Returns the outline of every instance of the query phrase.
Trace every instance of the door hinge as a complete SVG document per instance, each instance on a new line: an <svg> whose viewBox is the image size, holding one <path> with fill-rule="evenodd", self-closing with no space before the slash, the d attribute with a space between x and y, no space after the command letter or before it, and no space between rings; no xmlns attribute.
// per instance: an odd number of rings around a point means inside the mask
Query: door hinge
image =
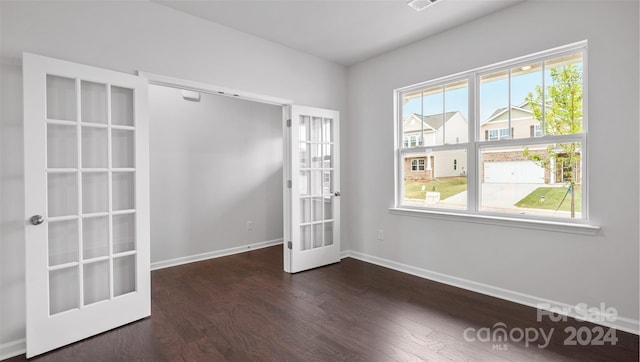
<svg viewBox="0 0 640 362"><path fill-rule="evenodd" d="M288 241L287 243L287 247L288 249L292 249L292 241Z"/></svg>
<svg viewBox="0 0 640 362"><path fill-rule="evenodd" d="M288 188L292 188L292 180L288 180L287 182L287 186Z"/></svg>
<svg viewBox="0 0 640 362"><path fill-rule="evenodd" d="M287 127L291 127L291 119L287 119L286 124Z"/></svg>

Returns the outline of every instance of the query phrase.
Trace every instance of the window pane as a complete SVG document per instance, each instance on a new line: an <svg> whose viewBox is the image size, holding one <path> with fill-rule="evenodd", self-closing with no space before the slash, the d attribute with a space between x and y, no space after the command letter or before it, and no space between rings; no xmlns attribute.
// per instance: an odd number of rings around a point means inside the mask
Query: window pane
<svg viewBox="0 0 640 362"><path fill-rule="evenodd" d="M447 84L445 87L445 128L445 142L448 144L468 143L468 80L463 81Z"/></svg>
<svg viewBox="0 0 640 362"><path fill-rule="evenodd" d="M467 154L466 149L454 150L438 151L427 154L405 154L403 161L404 165L403 196L403 204L409 206L433 207L451 209L467 209L467 179L466 174Z"/></svg>
<svg viewBox="0 0 640 362"><path fill-rule="evenodd" d="M522 138L539 137L541 134L536 135L536 125L541 133L542 115L538 101L537 96L542 90L542 63L534 63L516 67L511 69L511 127L513 131L513 138Z"/></svg>
<svg viewBox="0 0 640 362"><path fill-rule="evenodd" d="M403 135L402 143L402 147L406 148L418 146L418 141L422 136L422 124L421 120L422 108L422 90L407 92L402 95L402 137Z"/></svg>
<svg viewBox="0 0 640 362"><path fill-rule="evenodd" d="M509 102L509 85L508 70L506 70L484 75L480 77L480 102L479 107L480 113L480 129L479 140L490 140L490 130L498 130L503 129L503 131L493 131L496 132L506 132L506 137L509 137L509 114L508 110Z"/></svg>
<svg viewBox="0 0 640 362"><path fill-rule="evenodd" d="M444 136L444 125L447 117L444 113L444 101L443 86L437 86L430 88L424 89L422 97L423 101L422 117L423 123L423 129L424 145L427 146L442 145Z"/></svg>
<svg viewBox="0 0 640 362"><path fill-rule="evenodd" d="M545 134L556 135L582 133L583 95L583 66L581 53L577 53L552 59L545 63Z"/></svg>
<svg viewBox="0 0 640 362"><path fill-rule="evenodd" d="M482 148L481 153L481 165L480 169L481 183L481 211L567 218L581 218L581 198L582 164L581 159L582 147L580 143L567 143L563 144L546 144L523 146ZM573 217L571 211L573 203L574 212Z"/></svg>

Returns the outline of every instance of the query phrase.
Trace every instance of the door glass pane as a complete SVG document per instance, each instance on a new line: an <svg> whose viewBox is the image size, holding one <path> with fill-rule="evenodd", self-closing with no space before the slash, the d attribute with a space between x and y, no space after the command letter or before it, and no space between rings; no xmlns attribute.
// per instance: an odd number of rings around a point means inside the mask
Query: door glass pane
<svg viewBox="0 0 640 362"><path fill-rule="evenodd" d="M135 250L136 241L136 237L135 214L114 215L112 220L113 226L113 253L115 254Z"/></svg>
<svg viewBox="0 0 640 362"><path fill-rule="evenodd" d="M113 259L113 274L114 296L117 296L136 291L136 260L135 255L129 255Z"/></svg>
<svg viewBox="0 0 640 362"><path fill-rule="evenodd" d="M322 150L323 146L320 144L310 144L311 150L311 167L314 168L320 168L323 166L322 159Z"/></svg>
<svg viewBox="0 0 640 362"><path fill-rule="evenodd" d="M300 222L302 223L306 223L311 222L311 217L312 219L311 212L311 199L309 198L301 198L300 201Z"/></svg>
<svg viewBox="0 0 640 362"><path fill-rule="evenodd" d="M75 80L70 78L61 77L52 75L47 75L46 82L47 92L47 118L52 119L60 120L77 121L77 111L76 106L77 102Z"/></svg>
<svg viewBox="0 0 640 362"><path fill-rule="evenodd" d="M76 173L61 173L59 174L48 174L48 217L64 216L73 215L78 215L78 198L77 175Z"/></svg>
<svg viewBox="0 0 640 362"><path fill-rule="evenodd" d="M83 266L83 285L84 305L86 305L104 300L109 299L109 291L110 287L109 278L109 264L108 260L104 260L98 262L87 264Z"/></svg>
<svg viewBox="0 0 640 362"><path fill-rule="evenodd" d="M300 116L299 123L299 138L301 142L306 142L310 141L309 133L310 131L310 120L308 116Z"/></svg>
<svg viewBox="0 0 640 362"><path fill-rule="evenodd" d="M333 245L333 222L328 222L324 223L324 245L326 246Z"/></svg>
<svg viewBox="0 0 640 362"><path fill-rule="evenodd" d="M47 127L47 168L76 168L78 160L77 153L77 130L75 126L48 124Z"/></svg>
<svg viewBox="0 0 640 362"><path fill-rule="evenodd" d="M85 81L81 81L81 108L82 122L100 123L107 124L107 98L106 85Z"/></svg>
<svg viewBox="0 0 640 362"><path fill-rule="evenodd" d="M134 98L132 89L123 88L115 86L111 86L111 109L112 113L111 116L113 125L134 126L134 105L133 107Z"/></svg>
<svg viewBox="0 0 640 362"><path fill-rule="evenodd" d="M323 193L324 195L328 195L333 193L333 172L335 171L322 171L323 178L322 183L323 181Z"/></svg>
<svg viewBox="0 0 640 362"><path fill-rule="evenodd" d="M82 200L83 214L95 213L108 211L108 172L92 173L88 173L86 172L82 174L82 188L83 198Z"/></svg>
<svg viewBox="0 0 640 362"><path fill-rule="evenodd" d="M310 163L309 156L310 158L309 151L310 144L302 142L301 141L299 149L300 157L300 168L304 169L310 167Z"/></svg>
<svg viewBox="0 0 640 362"><path fill-rule="evenodd" d="M333 145L329 144L325 144L323 145L322 146L323 150L322 161L322 167L325 168L332 168L333 166L333 156L332 158L333 150Z"/></svg>
<svg viewBox="0 0 640 362"><path fill-rule="evenodd" d="M112 191L113 199L113 211L122 210L135 209L135 173L131 172L114 172L113 175Z"/></svg>
<svg viewBox="0 0 640 362"><path fill-rule="evenodd" d="M108 132L107 128L82 127L82 168L107 168L108 158L108 139L107 141Z"/></svg>
<svg viewBox="0 0 640 362"><path fill-rule="evenodd" d="M134 168L134 131L128 130L120 130L114 129L112 132L112 168Z"/></svg>
<svg viewBox="0 0 640 362"><path fill-rule="evenodd" d="M312 143L313 142L321 142L322 140L322 135L323 119L319 117L312 117L311 122L311 130L310 135Z"/></svg>
<svg viewBox="0 0 640 362"><path fill-rule="evenodd" d="M316 170L312 171L311 172L311 195L315 196L319 196L322 195L323 191L322 176L322 171Z"/></svg>
<svg viewBox="0 0 640 362"><path fill-rule="evenodd" d="M312 221L323 221L322 198L319 197L315 197L311 199L312 201Z"/></svg>
<svg viewBox="0 0 640 362"><path fill-rule="evenodd" d="M83 224L83 258L86 259L109 255L109 233L108 216L100 217L86 218L82 220Z"/></svg>
<svg viewBox="0 0 640 362"><path fill-rule="evenodd" d="M300 227L300 241L301 249L302 251L311 249L312 245L311 240L311 225L305 225Z"/></svg>
<svg viewBox="0 0 640 362"><path fill-rule="evenodd" d="M78 237L79 233L78 228L78 220L65 220L67 221L48 222L48 248L49 266L54 266L66 263L78 261Z"/></svg>
<svg viewBox="0 0 640 362"><path fill-rule="evenodd" d="M329 118L325 118L323 121L322 130L323 135L322 137L322 141L325 142L333 142L333 130L332 126L333 124L333 120Z"/></svg>
<svg viewBox="0 0 640 362"><path fill-rule="evenodd" d="M324 220L328 220L333 219L333 198L330 196L326 197L323 197L324 213Z"/></svg>
<svg viewBox="0 0 640 362"><path fill-rule="evenodd" d="M50 315L52 315L65 311L79 307L79 277L78 266L74 267L56 270L49 272L49 299Z"/></svg>
<svg viewBox="0 0 640 362"><path fill-rule="evenodd" d="M299 184L300 182L299 192L301 196L308 195L310 194L311 190L311 171L300 171L299 174Z"/></svg>
<svg viewBox="0 0 640 362"><path fill-rule="evenodd" d="M322 236L323 230L323 225L324 224L321 223L317 224L313 224L312 226L313 238L313 247L315 248L322 247L323 245L323 234Z"/></svg>

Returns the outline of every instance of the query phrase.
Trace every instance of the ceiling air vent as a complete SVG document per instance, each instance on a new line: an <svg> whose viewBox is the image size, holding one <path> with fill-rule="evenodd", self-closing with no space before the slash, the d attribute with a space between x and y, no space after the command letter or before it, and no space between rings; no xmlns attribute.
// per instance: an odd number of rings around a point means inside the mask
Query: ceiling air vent
<svg viewBox="0 0 640 362"><path fill-rule="evenodd" d="M408 4L410 7L417 11L421 11L428 7L429 6L439 1L440 0L411 0Z"/></svg>

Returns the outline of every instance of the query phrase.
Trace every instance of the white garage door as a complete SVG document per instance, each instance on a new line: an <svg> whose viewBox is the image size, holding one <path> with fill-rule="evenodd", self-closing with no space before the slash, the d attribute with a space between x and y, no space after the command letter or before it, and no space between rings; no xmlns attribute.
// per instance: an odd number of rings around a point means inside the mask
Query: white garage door
<svg viewBox="0 0 640 362"><path fill-rule="evenodd" d="M504 162L484 162L484 175L486 183L544 183L544 168L531 161L508 161Z"/></svg>

